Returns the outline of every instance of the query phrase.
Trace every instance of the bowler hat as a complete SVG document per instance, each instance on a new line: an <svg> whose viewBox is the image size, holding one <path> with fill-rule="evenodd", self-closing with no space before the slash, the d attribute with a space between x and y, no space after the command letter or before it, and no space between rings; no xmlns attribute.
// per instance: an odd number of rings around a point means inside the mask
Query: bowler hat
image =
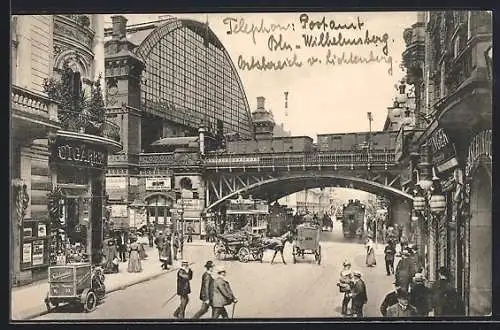
<svg viewBox="0 0 500 330"><path fill-rule="evenodd" d="M361 277L362 275L360 271L353 271L353 276L357 277Z"/></svg>
<svg viewBox="0 0 500 330"><path fill-rule="evenodd" d="M207 261L204 267L206 268L210 268L214 266L214 263L210 260L211 261Z"/></svg>

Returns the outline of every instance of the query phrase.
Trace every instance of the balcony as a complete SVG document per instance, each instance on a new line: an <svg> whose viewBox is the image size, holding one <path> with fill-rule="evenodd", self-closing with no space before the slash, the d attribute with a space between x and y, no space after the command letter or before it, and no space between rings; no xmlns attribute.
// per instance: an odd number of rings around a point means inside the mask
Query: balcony
<svg viewBox="0 0 500 330"><path fill-rule="evenodd" d="M33 139L46 137L47 133L52 130L56 130L59 128L57 103L46 96L42 94L36 93L12 84L11 93L12 115L12 126L14 138L25 139Z"/></svg>
<svg viewBox="0 0 500 330"><path fill-rule="evenodd" d="M196 152L173 152L169 153L141 153L139 157L139 165L143 167L161 166L172 167L197 167L201 165L201 160L199 154Z"/></svg>
<svg viewBox="0 0 500 330"><path fill-rule="evenodd" d="M59 110L58 116L61 129L58 131L57 135L73 139L83 140L92 143L104 145L112 152L116 152L122 149L122 146L120 142L120 127L114 123L107 120L103 120L87 113L63 110Z"/></svg>

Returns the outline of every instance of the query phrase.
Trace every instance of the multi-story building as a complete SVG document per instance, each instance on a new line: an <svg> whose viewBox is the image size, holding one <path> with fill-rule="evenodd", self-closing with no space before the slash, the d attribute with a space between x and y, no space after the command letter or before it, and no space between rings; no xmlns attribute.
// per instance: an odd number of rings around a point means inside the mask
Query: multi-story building
<svg viewBox="0 0 500 330"><path fill-rule="evenodd" d="M134 217L139 214L149 222L164 225L182 213L185 225L192 225L196 233L204 232L200 217L205 206L206 194L201 166L196 170L199 158L206 151L213 150L211 145L219 145L221 136L236 136L238 140L254 138L254 129L250 109L239 76L227 51L207 24L187 19L168 18L158 21L128 26L125 16L112 16L112 27L105 29L105 53L107 100L109 115L121 128L123 153L110 157L107 182L111 207L111 220L115 223L128 223L132 212Z"/></svg>
<svg viewBox="0 0 500 330"><path fill-rule="evenodd" d="M11 70L12 81L11 98L11 159L12 197L11 231L12 284L21 284L46 276L48 266L55 264L58 254L60 262L70 261L74 255L70 252L77 246L95 262L102 243L102 221L105 190L104 182L108 154L120 150L119 127L105 120L105 111L102 94L97 83L100 74L104 75L103 32L103 18L99 15L17 15L12 17Z"/></svg>
<svg viewBox="0 0 500 330"><path fill-rule="evenodd" d="M492 129L492 82L491 77L492 13L484 11L435 11L418 14L418 21L404 32L406 48L403 54L404 65L407 69L407 81L415 86L417 123L419 130L407 133L401 141L404 145L401 161L408 165L408 170L402 173L407 189L427 198L426 207L415 211L414 218L419 219L421 251L427 251L426 265L428 278L434 282L438 267L447 267L451 272L451 279L464 301L466 315L486 315L492 312L492 209L491 205L492 193L491 145Z"/></svg>

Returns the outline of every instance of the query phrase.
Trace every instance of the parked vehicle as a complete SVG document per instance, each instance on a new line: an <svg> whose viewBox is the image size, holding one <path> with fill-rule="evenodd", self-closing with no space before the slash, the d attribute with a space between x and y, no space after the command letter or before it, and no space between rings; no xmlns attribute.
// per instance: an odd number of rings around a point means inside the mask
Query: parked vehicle
<svg viewBox="0 0 500 330"><path fill-rule="evenodd" d="M85 312L90 312L94 310L99 302L104 298L106 291L104 283L105 276L101 267L97 266L93 266L89 263L75 263L62 266L51 266L48 271L49 285L49 290L44 301L48 311L54 309L61 303L76 304L80 305Z"/></svg>
<svg viewBox="0 0 500 330"><path fill-rule="evenodd" d="M214 247L214 255L219 260L223 260L228 257L236 258L241 262L248 262L252 257L253 260L262 261L264 248L263 249L261 236L259 235L248 233L240 230L239 232L223 234L217 236L217 241Z"/></svg>

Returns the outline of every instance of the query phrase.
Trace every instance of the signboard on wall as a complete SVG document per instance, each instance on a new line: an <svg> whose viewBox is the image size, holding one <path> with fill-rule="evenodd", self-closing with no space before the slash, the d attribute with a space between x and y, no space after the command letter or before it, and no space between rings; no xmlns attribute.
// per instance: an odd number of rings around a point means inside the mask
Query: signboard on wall
<svg viewBox="0 0 500 330"><path fill-rule="evenodd" d="M175 208L180 209L182 209L182 204L184 205L184 209L192 209L199 210L200 208L200 200L198 199L182 199L177 201L177 206L176 204Z"/></svg>
<svg viewBox="0 0 500 330"><path fill-rule="evenodd" d="M171 190L171 178L167 177L162 177L160 178L146 178L146 191L160 191Z"/></svg>
<svg viewBox="0 0 500 330"><path fill-rule="evenodd" d="M454 145L449 139L446 133L443 128L438 128L430 137L428 141L432 152L432 158L438 172L444 172L457 166L458 162L456 158L456 154Z"/></svg>
<svg viewBox="0 0 500 330"><path fill-rule="evenodd" d="M107 166L107 152L105 148L89 144L84 143L80 141L63 140L59 140L52 146L52 158L55 163L71 165L83 166L92 168L103 169Z"/></svg>
<svg viewBox="0 0 500 330"><path fill-rule="evenodd" d="M32 244L30 243L25 243L23 244L22 257L22 263L31 263L32 259Z"/></svg>
<svg viewBox="0 0 500 330"><path fill-rule="evenodd" d="M106 177L106 192L108 193L110 201L111 200L117 200L126 199L128 190L127 183L127 178L125 177Z"/></svg>
<svg viewBox="0 0 500 330"><path fill-rule="evenodd" d="M113 204L115 205L110 205L111 209L111 217L128 217L128 208L126 204Z"/></svg>
<svg viewBox="0 0 500 330"><path fill-rule="evenodd" d="M32 264L33 266L38 265L42 265L44 262L44 241L35 241L33 242L32 255Z"/></svg>

